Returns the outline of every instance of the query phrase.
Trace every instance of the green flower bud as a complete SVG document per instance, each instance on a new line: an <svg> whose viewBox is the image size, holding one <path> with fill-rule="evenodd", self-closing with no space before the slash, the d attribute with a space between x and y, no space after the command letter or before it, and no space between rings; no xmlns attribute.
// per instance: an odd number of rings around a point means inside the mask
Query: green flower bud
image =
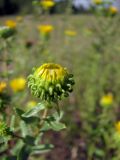
<svg viewBox="0 0 120 160"><path fill-rule="evenodd" d="M73 75L69 74L66 68L64 68L61 66L57 64L49 63L45 63L47 64L44 64L35 70L33 74L29 75L28 80L28 86L31 90L31 93L37 97L40 97L42 101L43 100L51 101L55 102L62 99L62 97L66 97L69 96L69 92L72 92L72 87L74 84Z"/></svg>
<svg viewBox="0 0 120 160"><path fill-rule="evenodd" d="M10 37L14 35L15 31L15 29L13 28L11 28L7 26L3 26L1 27L0 28L0 37L5 39Z"/></svg>
<svg viewBox="0 0 120 160"><path fill-rule="evenodd" d="M0 122L0 136L5 136L9 135L10 132L8 127L7 126L5 122L1 121Z"/></svg>

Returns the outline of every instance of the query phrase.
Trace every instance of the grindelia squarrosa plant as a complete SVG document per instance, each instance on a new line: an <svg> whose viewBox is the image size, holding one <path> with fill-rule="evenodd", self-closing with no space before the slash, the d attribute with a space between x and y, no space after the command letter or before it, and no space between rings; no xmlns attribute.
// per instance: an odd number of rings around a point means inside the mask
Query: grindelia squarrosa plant
<svg viewBox="0 0 120 160"><path fill-rule="evenodd" d="M68 97L70 92L72 92L74 83L73 75L69 73L67 69L58 64L50 63L46 63L41 66L35 69L33 69L33 73L31 73L28 77L28 86L33 96L37 97L40 101L41 102L37 104L35 103L34 102L35 106L26 111L23 110L19 108L15 108L15 110L16 114L11 116L11 120L9 125L3 117L0 121L0 136L2 144L3 150L0 154L5 154L5 157L9 158L13 158L19 160L27 160L29 156L40 153L49 151L50 150L54 147L53 145L48 143L44 144L42 143L41 145L41 141L42 137L46 131L51 130L55 131L59 131L66 128L65 124L61 122L60 121L63 115L63 111L62 113L60 106L59 108L59 101L63 99L64 97ZM16 122L16 117L15 115L18 115L20 119L20 121ZM12 147L8 144L13 144Z"/></svg>

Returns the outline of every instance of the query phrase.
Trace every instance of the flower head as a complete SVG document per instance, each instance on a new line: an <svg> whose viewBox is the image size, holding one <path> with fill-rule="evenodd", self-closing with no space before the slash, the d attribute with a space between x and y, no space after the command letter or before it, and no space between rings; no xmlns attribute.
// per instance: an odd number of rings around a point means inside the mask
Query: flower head
<svg viewBox="0 0 120 160"><path fill-rule="evenodd" d="M109 13L112 15L116 15L118 13L118 9L114 6L110 6L109 9Z"/></svg>
<svg viewBox="0 0 120 160"><path fill-rule="evenodd" d="M14 29L16 28L17 24L15 21L11 20L7 20L5 23L6 26L11 28Z"/></svg>
<svg viewBox="0 0 120 160"><path fill-rule="evenodd" d="M36 101L32 101L34 100L30 101L27 103L27 106L32 106L32 107L36 105L37 104Z"/></svg>
<svg viewBox="0 0 120 160"><path fill-rule="evenodd" d="M56 101L61 99L61 98L69 95L68 93L72 91L72 86L74 83L73 77L72 75L68 73L67 69L57 64L51 63L46 63L44 64L35 70L35 72L28 77L28 86L30 87L32 94L36 96L36 97L40 97L43 100L52 101Z"/></svg>
<svg viewBox="0 0 120 160"><path fill-rule="evenodd" d="M65 33L67 36L76 36L77 33L75 31L71 30L66 30Z"/></svg>
<svg viewBox="0 0 120 160"><path fill-rule="evenodd" d="M40 25L39 24L38 29L40 32L40 33L44 34L48 34L52 32L53 30L53 26L51 25Z"/></svg>
<svg viewBox="0 0 120 160"><path fill-rule="evenodd" d="M101 98L100 102L101 106L111 106L113 103L113 97L112 93L109 93L105 95Z"/></svg>
<svg viewBox="0 0 120 160"><path fill-rule="evenodd" d="M2 93L5 89L7 85L6 82L0 82L0 93Z"/></svg>
<svg viewBox="0 0 120 160"><path fill-rule="evenodd" d="M37 105L37 102L32 100L30 101L28 101L26 105L26 106L28 109L32 109L33 107Z"/></svg>
<svg viewBox="0 0 120 160"><path fill-rule="evenodd" d="M103 0L93 0L93 3L97 5L99 5L103 3Z"/></svg>
<svg viewBox="0 0 120 160"><path fill-rule="evenodd" d="M42 0L40 3L41 6L46 10L47 10L54 6L55 4L56 3L52 0Z"/></svg>
<svg viewBox="0 0 120 160"><path fill-rule="evenodd" d="M24 90L26 85L26 81L25 78L21 77L20 78L16 78L10 81L10 86L14 92L16 92Z"/></svg>
<svg viewBox="0 0 120 160"><path fill-rule="evenodd" d="M7 126L5 122L1 121L0 122L0 136L5 136L9 135L9 131L10 132L8 127Z"/></svg>

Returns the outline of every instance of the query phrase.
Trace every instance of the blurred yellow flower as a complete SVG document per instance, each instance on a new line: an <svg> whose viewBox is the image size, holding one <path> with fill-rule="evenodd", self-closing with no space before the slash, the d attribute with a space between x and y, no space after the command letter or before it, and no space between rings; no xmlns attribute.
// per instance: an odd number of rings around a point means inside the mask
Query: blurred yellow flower
<svg viewBox="0 0 120 160"><path fill-rule="evenodd" d="M117 132L120 134L120 121L118 121L117 123L116 121L115 127Z"/></svg>
<svg viewBox="0 0 120 160"><path fill-rule="evenodd" d="M101 106L109 106L113 104L113 97L112 93L109 93L105 95L101 98L100 102Z"/></svg>
<svg viewBox="0 0 120 160"><path fill-rule="evenodd" d="M71 30L66 30L65 33L67 36L76 36L77 33L75 31Z"/></svg>
<svg viewBox="0 0 120 160"><path fill-rule="evenodd" d="M14 92L16 92L24 90L26 85L26 81L25 78L21 77L20 78L16 78L10 81L10 86Z"/></svg>
<svg viewBox="0 0 120 160"><path fill-rule="evenodd" d="M27 109L31 109L38 104L37 103L37 102L32 100L30 101L28 101L26 105Z"/></svg>
<svg viewBox="0 0 120 160"><path fill-rule="evenodd" d="M12 20L8 20L5 22L6 26L7 26L13 29L15 29L17 24L15 21Z"/></svg>
<svg viewBox="0 0 120 160"><path fill-rule="evenodd" d="M6 82L0 82L0 93L2 93L6 87L7 86Z"/></svg>
<svg viewBox="0 0 120 160"><path fill-rule="evenodd" d="M42 0L40 3L42 7L46 10L49 9L55 5L55 2L52 0Z"/></svg>
<svg viewBox="0 0 120 160"><path fill-rule="evenodd" d="M114 6L112 6L109 8L109 12L113 15L117 14L118 13L118 9Z"/></svg>
<svg viewBox="0 0 120 160"><path fill-rule="evenodd" d="M103 0L93 0L93 3L97 5L98 5L102 4Z"/></svg>
<svg viewBox="0 0 120 160"><path fill-rule="evenodd" d="M40 25L39 24L38 29L40 32L40 33L44 34L48 34L54 30L52 29L54 29L52 25Z"/></svg>

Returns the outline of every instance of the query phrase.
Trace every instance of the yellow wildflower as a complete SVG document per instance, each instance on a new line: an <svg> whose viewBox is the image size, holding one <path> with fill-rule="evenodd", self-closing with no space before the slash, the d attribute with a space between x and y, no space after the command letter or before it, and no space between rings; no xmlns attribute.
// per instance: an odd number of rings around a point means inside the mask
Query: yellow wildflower
<svg viewBox="0 0 120 160"><path fill-rule="evenodd" d="M109 7L109 12L113 15L117 14L118 13L118 9L114 6L110 6L112 7Z"/></svg>
<svg viewBox="0 0 120 160"><path fill-rule="evenodd" d="M8 20L5 22L6 26L7 26L13 29L15 29L17 24L15 21L12 20Z"/></svg>
<svg viewBox="0 0 120 160"><path fill-rule="evenodd" d="M66 30L65 33L67 36L76 36L77 33L74 31L70 30Z"/></svg>
<svg viewBox="0 0 120 160"><path fill-rule="evenodd" d="M120 121L118 121L117 123L116 121L115 127L117 132L120 134Z"/></svg>
<svg viewBox="0 0 120 160"><path fill-rule="evenodd" d="M19 77L21 78L16 78L10 81L10 86L14 92L21 91L25 89L26 81L23 77Z"/></svg>
<svg viewBox="0 0 120 160"><path fill-rule="evenodd" d="M40 25L39 24L38 29L40 32L40 33L44 34L48 34L53 31L53 26L51 25Z"/></svg>
<svg viewBox="0 0 120 160"><path fill-rule="evenodd" d="M0 82L0 93L2 93L6 87L7 86L6 82Z"/></svg>
<svg viewBox="0 0 120 160"><path fill-rule="evenodd" d="M51 101L55 101L59 100L63 97L65 97L69 95L68 93L72 91L72 85L74 84L73 75L69 74L66 68L64 68L61 66L57 64L51 63L46 63L44 64L35 70L35 72L28 77L28 85L31 89L32 94L36 96L36 97L40 97L43 100Z"/></svg>
<svg viewBox="0 0 120 160"><path fill-rule="evenodd" d="M103 0L93 0L93 3L97 5L98 5L102 4Z"/></svg>
<svg viewBox="0 0 120 160"><path fill-rule="evenodd" d="M28 109L32 109L33 107L37 105L37 102L32 100L33 101L28 101L26 106Z"/></svg>
<svg viewBox="0 0 120 160"><path fill-rule="evenodd" d="M55 4L56 3L52 0L42 0L40 3L42 7L46 10L47 10L54 6Z"/></svg>
<svg viewBox="0 0 120 160"><path fill-rule="evenodd" d="M38 103L35 101L29 101L27 104L27 106L32 107L36 105Z"/></svg>
<svg viewBox="0 0 120 160"><path fill-rule="evenodd" d="M100 102L101 106L109 106L113 104L113 97L112 93L109 93L105 95L101 98Z"/></svg>

